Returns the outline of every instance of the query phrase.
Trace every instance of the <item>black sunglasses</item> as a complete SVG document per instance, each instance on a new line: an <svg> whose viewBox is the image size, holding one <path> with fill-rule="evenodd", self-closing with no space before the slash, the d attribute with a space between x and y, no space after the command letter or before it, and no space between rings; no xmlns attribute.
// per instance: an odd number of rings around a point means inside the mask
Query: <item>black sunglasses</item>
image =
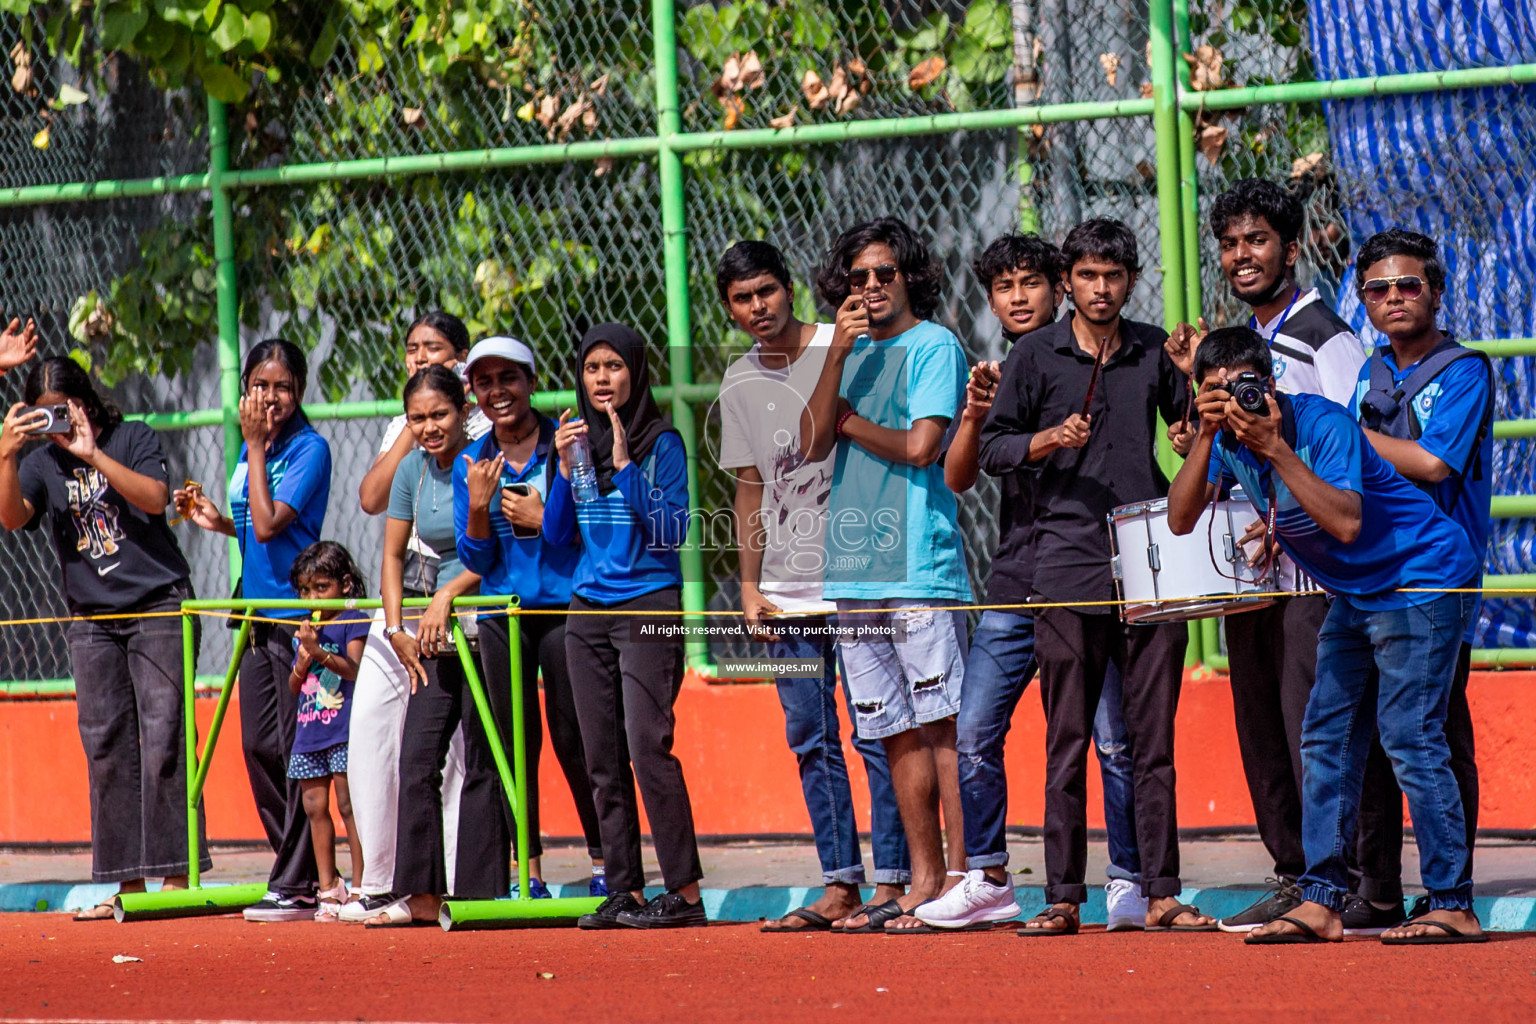
<svg viewBox="0 0 1536 1024"><path fill-rule="evenodd" d="M1424 291L1425 283L1418 275L1404 275L1394 277L1376 278L1365 281L1361 286L1361 292L1370 303L1377 303L1385 301L1394 285L1404 300L1411 301L1418 299Z"/></svg>
<svg viewBox="0 0 1536 1024"><path fill-rule="evenodd" d="M850 290L859 290L865 287L871 272L868 268L855 268L847 271L847 282ZM896 278L898 271L898 267L888 264L882 264L873 269L876 281L883 285L891 284Z"/></svg>

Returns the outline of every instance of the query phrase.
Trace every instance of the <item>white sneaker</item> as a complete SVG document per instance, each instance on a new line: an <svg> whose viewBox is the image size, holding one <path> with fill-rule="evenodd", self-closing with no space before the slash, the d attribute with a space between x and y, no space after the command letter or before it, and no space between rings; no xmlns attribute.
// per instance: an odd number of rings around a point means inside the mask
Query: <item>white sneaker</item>
<svg viewBox="0 0 1536 1024"><path fill-rule="evenodd" d="M1137 883L1124 879L1112 879L1106 886L1107 919L1106 932L1144 930L1148 901L1141 893Z"/></svg>
<svg viewBox="0 0 1536 1024"><path fill-rule="evenodd" d="M911 913L920 920L936 929L960 929L976 925L1009 920L1021 914L1016 900L1013 880L1010 874L1002 885L988 880L981 869L967 871L963 881L941 896L921 905Z"/></svg>

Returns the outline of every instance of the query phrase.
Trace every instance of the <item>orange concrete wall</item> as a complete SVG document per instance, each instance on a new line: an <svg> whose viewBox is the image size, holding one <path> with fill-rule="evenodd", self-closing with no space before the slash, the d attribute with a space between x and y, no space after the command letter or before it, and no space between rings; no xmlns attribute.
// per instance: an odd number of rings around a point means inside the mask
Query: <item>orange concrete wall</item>
<svg viewBox="0 0 1536 1024"><path fill-rule="evenodd" d="M699 833L806 833L810 830L792 757L784 743L782 715L773 688L765 685L708 685L690 678L677 705L677 753L684 763ZM83 842L89 840L89 799L73 701L0 701L0 843L31 841ZM1475 673L1470 691L1476 727L1482 787L1481 822L1484 828L1536 829L1536 781L1525 760L1534 754L1529 723L1536 721L1536 672ZM1251 825L1253 818L1232 729L1230 690L1223 676L1186 680L1178 718L1177 758L1180 822L1183 827ZM206 799L210 836L221 839L254 839L262 836L247 785L239 745L238 701L233 702L209 776ZM1010 824L1037 825L1042 821L1044 725L1036 688L1031 686L1015 717L1007 757L1011 786ZM545 834L570 837L579 833L573 805L547 745L540 770ZM867 828L867 790L860 761L849 747L848 758L861 820ZM1096 767L1090 771L1090 825L1103 826ZM205 730L214 706L211 699L198 701L200 727Z"/></svg>

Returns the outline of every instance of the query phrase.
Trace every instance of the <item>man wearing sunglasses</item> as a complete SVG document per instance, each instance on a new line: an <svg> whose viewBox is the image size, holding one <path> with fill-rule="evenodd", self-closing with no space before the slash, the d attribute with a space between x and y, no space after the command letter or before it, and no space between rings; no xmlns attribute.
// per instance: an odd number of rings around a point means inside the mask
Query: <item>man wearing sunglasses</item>
<svg viewBox="0 0 1536 1024"><path fill-rule="evenodd" d="M1372 324L1387 339L1362 370L1352 408L1377 452L1423 491L1466 532L1479 563L1477 574L1461 585L1478 588L1490 530L1493 394L1491 365L1485 355L1461 346L1435 326L1446 274L1433 240L1421 234L1395 229L1368 238L1356 257L1359 291ZM1367 761L1358 827L1357 928L1346 918L1346 933L1368 934L1392 927L1391 934L1425 934L1428 930L1412 922L1396 928L1402 918L1402 795L1389 760L1376 741ZM1467 852L1465 878L1470 880L1478 814L1479 788L1467 691L1476 607L1475 602L1452 682L1444 729L1466 825Z"/></svg>
<svg viewBox="0 0 1536 1024"><path fill-rule="evenodd" d="M822 299L838 310L833 338L819 379L801 416L801 453L816 462L835 452L825 539L826 563L823 596L836 601L839 626L854 632L839 644L859 737L883 741L912 860L908 893L875 906L865 905L843 921L846 933L927 928L910 913L946 886L946 867L961 873L964 863L954 717L960 706L966 651L965 612L950 609L972 599L954 499L938 462L944 431L961 403L969 367L954 334L928 319L937 307L942 270L913 230L901 221L884 218L851 227L834 243L817 278ZM940 828L940 805L948 828L947 849Z"/></svg>
<svg viewBox="0 0 1536 1024"><path fill-rule="evenodd" d="M1193 449L1168 491L1168 524L1175 534L1188 534L1225 483L1236 482L1286 553L1334 596L1318 640L1317 676L1303 725L1304 793L1302 825L1306 867L1301 877L1303 903L1249 933L1249 944L1294 944L1343 941L1342 911L1349 891L1348 838L1360 804L1361 782L1373 731L1391 755L1412 813L1431 910L1418 923L1382 936L1390 945L1486 941L1471 905L1465 827L1443 727L1451 680L1473 601L1467 593L1446 593L1475 575L1477 563L1465 532L1376 452L1345 409L1319 396L1275 394L1269 346L1258 332L1239 326L1211 332L1195 353L1200 428ZM1237 400L1257 383L1265 411L1248 411Z"/></svg>
<svg viewBox="0 0 1536 1024"><path fill-rule="evenodd" d="M1111 663L1121 672L1123 713L1134 767L1134 816L1147 927L1169 930L1211 930L1215 923L1181 901L1173 758L1173 728L1188 633L1186 625L1126 626L1110 603L1115 596L1106 517L1116 506L1163 497L1168 482L1156 460L1157 414L1175 424L1188 410L1185 381L1165 351L1166 331L1121 316L1140 269L1135 236L1122 222L1095 218L1073 229L1061 247L1072 314L1039 330L1009 354L981 440L980 467L995 476L1030 467L1034 472L1034 566L1031 602L1044 605L1034 613L1035 640L1046 719L1045 853L1048 909L1024 925L1021 936L1074 935L1080 928L1079 905L1086 900L1086 760L1095 714Z"/></svg>
<svg viewBox="0 0 1536 1024"><path fill-rule="evenodd" d="M1301 831L1302 781L1300 739L1303 716L1315 680L1317 637L1329 607L1324 595L1283 597L1267 608L1227 616L1225 623L1236 734L1259 835L1274 863L1274 887L1247 908L1219 922L1223 931L1245 933L1295 908L1303 901L1297 881L1305 865ZM1346 407L1351 400L1366 351L1350 327L1322 301L1317 288L1301 289L1294 276L1305 218L1302 204L1291 191L1267 179L1243 179L1213 200L1210 223L1218 244L1222 271L1234 295L1252 309L1246 325L1264 337L1271 354L1276 390L1285 394L1318 394ZM1183 372L1192 372L1193 346L1199 332L1186 324L1175 328L1174 340ZM1252 531L1243 540L1251 543L1259 534Z"/></svg>

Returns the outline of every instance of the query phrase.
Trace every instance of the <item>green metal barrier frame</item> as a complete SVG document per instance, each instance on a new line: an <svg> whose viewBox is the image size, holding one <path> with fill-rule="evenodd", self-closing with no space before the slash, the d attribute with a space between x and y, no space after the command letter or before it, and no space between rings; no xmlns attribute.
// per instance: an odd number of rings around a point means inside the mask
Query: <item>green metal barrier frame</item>
<svg viewBox="0 0 1536 1024"><path fill-rule="evenodd" d="M196 693L194 619L200 613L235 612L250 616L262 611L376 610L384 606L382 600L271 600L190 600L182 602L185 744L189 775L186 796L189 885L188 889L118 895L114 900L114 915L119 922L228 913L256 903L266 893L264 884L207 887L201 886L201 801L213 755L235 687L240 661L252 633L252 621L242 621L235 637L230 664L199 756L195 703ZM456 616L451 624L455 647L516 824L519 895L516 899L445 901L439 921L445 931L567 924L596 909L601 898L560 898L534 901L530 891L529 858L530 843L527 788L527 757L523 703L524 684L517 597L478 596L455 599L454 609L504 609L509 618L509 669L513 750L510 765L475 662ZM401 604L406 608L426 608L431 598L407 598Z"/></svg>
<svg viewBox="0 0 1536 1024"><path fill-rule="evenodd" d="M243 170L231 169L225 104L208 98L210 153L207 173L123 180L0 188L0 207L208 192L212 215L219 333L220 409L138 416L159 429L223 426L227 474L238 457L239 298L234 259L232 190L439 173L485 171L613 158L654 158L658 163L671 387L657 389L658 400L666 402L686 446L691 503L699 501L697 404L714 400L715 385L694 382L683 153L705 150L767 149L1005 129L1070 121L1151 116L1154 123L1162 285L1166 326L1195 319L1200 311L1198 193L1192 116L1202 110L1233 110L1259 104L1295 104L1351 98L1536 83L1536 64L1242 87L1208 92L1190 91L1188 66L1178 55L1192 49L1187 0L1149 0L1152 98L1051 104L969 112L798 125L783 129L684 132L681 125L675 0L652 0L656 119L654 136L320 162ZM681 603L691 622L700 620L706 604L699 522L694 517L681 555L685 581ZM397 402L319 404L305 409L314 420L394 415ZM1191 625L1190 663L1225 667L1215 642L1215 625ZM1495 497L1495 516L1536 516L1536 495ZM1496 438L1536 437L1536 419L1495 424ZM1498 355L1536 355L1536 339L1488 342ZM537 395L536 405L547 412L573 404L570 391ZM1481 664L1524 664L1525 652L1478 652ZM687 641L689 664L703 669L709 656L704 640ZM239 553L230 541L231 574L239 575ZM1163 441L1162 460L1171 469L1174 457ZM35 687L57 687L61 681L45 681Z"/></svg>

